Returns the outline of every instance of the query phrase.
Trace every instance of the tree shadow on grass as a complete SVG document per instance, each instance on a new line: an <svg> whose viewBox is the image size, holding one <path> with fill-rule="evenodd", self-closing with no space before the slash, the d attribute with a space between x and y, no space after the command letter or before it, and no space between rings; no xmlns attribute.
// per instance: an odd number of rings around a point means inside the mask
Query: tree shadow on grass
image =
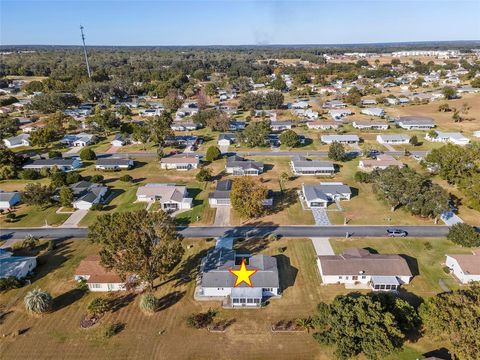
<svg viewBox="0 0 480 360"><path fill-rule="evenodd" d="M84 296L85 292L84 290L76 288L77 289L72 289L56 297L53 302L53 311L58 311L66 307L67 307L80 299Z"/></svg>
<svg viewBox="0 0 480 360"><path fill-rule="evenodd" d="M273 205L269 210L270 213L274 214L282 211L289 207L297 202L298 198L297 194L295 189L285 189L284 191L274 192L273 196L274 202L273 200Z"/></svg>
<svg viewBox="0 0 480 360"><path fill-rule="evenodd" d="M434 358L446 360L452 360L452 357L448 349L444 347L437 349L423 354L423 355L425 359L430 358Z"/></svg>
<svg viewBox="0 0 480 360"><path fill-rule="evenodd" d="M173 292L168 294L158 299L158 305L157 310L160 311L164 310L174 305L181 300L184 296L186 292L185 291L179 292L181 291L175 291Z"/></svg>
<svg viewBox="0 0 480 360"><path fill-rule="evenodd" d="M128 294L117 296L116 296L110 300L111 310L112 314L118 311L124 307L128 305L135 299L136 295L137 294L131 293L126 293Z"/></svg>
<svg viewBox="0 0 480 360"><path fill-rule="evenodd" d="M203 258L205 258L208 252L211 248L208 249L204 249L201 251L190 256L181 263L179 271L170 279L166 282L172 281L176 281L175 282L174 286L177 287L188 283L197 277L199 271L199 267L201 262Z"/></svg>

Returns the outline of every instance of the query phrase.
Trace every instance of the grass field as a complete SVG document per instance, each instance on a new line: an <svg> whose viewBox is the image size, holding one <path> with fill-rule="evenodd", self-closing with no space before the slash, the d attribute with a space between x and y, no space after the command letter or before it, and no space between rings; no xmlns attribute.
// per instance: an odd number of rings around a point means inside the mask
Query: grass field
<svg viewBox="0 0 480 360"><path fill-rule="evenodd" d="M56 226L62 224L69 216L69 214L57 214L58 206L52 206L44 209L40 207L32 206L20 205L15 212L18 220L14 222L7 222L4 215L0 216L0 227L4 228L17 227L39 227L47 225L50 226Z"/></svg>
<svg viewBox="0 0 480 360"><path fill-rule="evenodd" d="M78 323L86 310L86 306L96 295L91 293L79 296L72 274L82 258L99 250L96 246L86 241L78 240L64 242L54 251L42 257L37 276L31 285L2 294L1 303L6 313L2 320L2 334L8 334L21 329L21 335L2 339L0 357L8 359L36 357L40 359L56 357L105 359L111 358L208 359L231 359L233 353L237 359L265 358L292 359L332 359L332 349L320 347L308 333L274 334L268 327L275 321L307 316L314 313L317 303L321 301L330 302L336 295L348 292L341 286L321 286L312 245L309 239L282 239L271 243L258 240L240 242L237 246L277 257L282 285L284 289L282 298L271 302L265 308L254 310L220 310L218 302L198 302L193 300L194 281L183 282L178 275L188 275L194 280L198 262L208 248L214 245L213 241L187 239L184 259L172 276L156 289L156 296L163 299L163 309L154 315L146 316L138 308L138 297L125 298L122 307L106 315L97 326L89 330L81 330ZM434 249L425 251L425 241L417 239L361 239L349 240L336 239L331 242L336 251L351 246L369 246L381 252L396 252L417 256L421 273L406 289L418 295L431 295L438 291L437 280L443 277L450 286L449 275L443 273L440 264L444 251L459 251L442 239L430 239ZM204 330L194 330L186 326L186 318L192 313L209 309L217 309L219 319L235 319L234 324L224 333L211 333ZM41 317L30 317L25 313L22 300L27 291L37 287L48 290L54 298L54 312ZM390 359L412 359L424 352L433 350L441 346L426 337L414 344L406 344L404 351ZM120 322L126 327L114 338L107 339L102 336L102 331L112 322Z"/></svg>

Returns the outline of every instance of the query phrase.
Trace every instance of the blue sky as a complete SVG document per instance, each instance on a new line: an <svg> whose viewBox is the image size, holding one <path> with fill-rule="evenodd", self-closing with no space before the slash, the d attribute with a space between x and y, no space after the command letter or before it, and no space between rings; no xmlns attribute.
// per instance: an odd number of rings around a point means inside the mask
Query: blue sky
<svg viewBox="0 0 480 360"><path fill-rule="evenodd" d="M365 1L359 0L313 1L270 1L228 0L220 1L198 0L194 1L182 0L173 1L161 0L152 1L132 0L75 1L71 0L44 1L0 0L0 41L2 45L33 44L80 45L79 25L84 24L88 45L240 45L263 44L323 44L448 40L480 40L480 0L461 1L457 0L404 0L400 1L390 0Z"/></svg>

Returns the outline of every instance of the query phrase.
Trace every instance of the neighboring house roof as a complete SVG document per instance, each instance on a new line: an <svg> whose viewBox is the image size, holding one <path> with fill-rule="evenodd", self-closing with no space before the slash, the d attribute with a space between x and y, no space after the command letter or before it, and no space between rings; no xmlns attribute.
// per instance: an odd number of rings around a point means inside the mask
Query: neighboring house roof
<svg viewBox="0 0 480 360"><path fill-rule="evenodd" d="M35 259L35 265L36 263L36 257L15 256L10 252L0 248L0 278L5 278L13 276L19 278L25 268L30 264L32 259Z"/></svg>
<svg viewBox="0 0 480 360"><path fill-rule="evenodd" d="M316 169L329 170L334 171L334 166L332 162L328 161L312 160L302 156L295 156L292 160L293 165L296 170L303 169Z"/></svg>
<svg viewBox="0 0 480 360"><path fill-rule="evenodd" d="M358 136L353 134L350 135L348 134L344 135L323 135L322 134L321 139L323 142L336 141L340 141L359 142L359 140L360 140Z"/></svg>
<svg viewBox="0 0 480 360"><path fill-rule="evenodd" d="M119 158L101 158L96 160L96 165L101 166L116 166L114 165L121 166L128 166L132 164L133 160L129 159Z"/></svg>
<svg viewBox="0 0 480 360"><path fill-rule="evenodd" d="M236 264L235 258L235 251L223 248L216 248L209 252L203 262L202 277L202 287L233 287L236 279L235 275L231 274L229 269L239 269L240 265ZM277 258L263 255L255 255L248 258L247 267L258 271L251 277L253 287L270 288L278 288L280 285L277 264ZM241 283L237 287L248 287L246 283Z"/></svg>
<svg viewBox="0 0 480 360"><path fill-rule="evenodd" d="M124 283L116 271L111 271L102 266L100 262L100 255L90 255L81 261L79 265L75 271L75 276L89 276L87 283Z"/></svg>
<svg viewBox="0 0 480 360"><path fill-rule="evenodd" d="M378 127L387 126L388 128L388 123L379 121L354 121L353 124L354 127Z"/></svg>
<svg viewBox="0 0 480 360"><path fill-rule="evenodd" d="M75 159L74 159L52 158L54 159L43 159L35 160L29 164L25 165L24 168L34 167L45 166L71 166L73 167L75 161L79 161Z"/></svg>
<svg viewBox="0 0 480 360"><path fill-rule="evenodd" d="M385 154L381 154L376 157L376 159L369 159L361 160L360 162L364 168L376 168L392 166L403 167L404 165L402 162L389 155Z"/></svg>
<svg viewBox="0 0 480 360"><path fill-rule="evenodd" d="M341 195L342 194L351 194L351 190L350 187L341 183L322 183L318 185L304 184L303 183L302 187L305 198L307 201L311 201L319 199L326 201L329 201L331 197L337 194Z"/></svg>
<svg viewBox="0 0 480 360"><path fill-rule="evenodd" d="M0 190L0 202L8 202L10 203L13 198L18 195L20 195L20 193L18 192L4 192Z"/></svg>
<svg viewBox="0 0 480 360"><path fill-rule="evenodd" d="M480 275L480 253L476 254L446 254L456 260L462 270L464 274L471 275Z"/></svg>
<svg viewBox="0 0 480 360"><path fill-rule="evenodd" d="M229 168L241 168L245 170L248 169L253 169L251 168L261 171L263 171L264 166L263 163L254 161L252 160L248 160L236 155L234 155L227 158L227 165L225 165Z"/></svg>
<svg viewBox="0 0 480 360"><path fill-rule="evenodd" d="M228 199L230 198L230 194L233 182L229 179L226 180L223 180L218 182L216 188L217 189L213 192L209 193L209 198L216 199Z"/></svg>
<svg viewBox="0 0 480 360"><path fill-rule="evenodd" d="M189 164L199 164L199 160L198 156L194 155L184 154L177 154L179 155L168 156L170 157L165 157L161 159L161 163L176 164L180 164L184 163Z"/></svg>
<svg viewBox="0 0 480 360"><path fill-rule="evenodd" d="M4 140L5 144L7 141L10 145L11 146L21 145L26 141L28 142L30 135L31 134L22 134L17 136L6 138Z"/></svg>
<svg viewBox="0 0 480 360"><path fill-rule="evenodd" d="M413 276L406 260L397 254L373 254L365 249L352 248L345 250L341 255L324 255L318 256L321 266L323 275L353 275L398 276Z"/></svg>
<svg viewBox="0 0 480 360"><path fill-rule="evenodd" d="M227 140L231 142L235 141L236 137L236 135L232 133L221 133L219 136L218 141L223 140Z"/></svg>
<svg viewBox="0 0 480 360"><path fill-rule="evenodd" d="M411 138L407 135L401 134L382 134L377 136L383 141L409 141L410 139Z"/></svg>
<svg viewBox="0 0 480 360"><path fill-rule="evenodd" d="M138 188L136 193L137 197L142 196L149 197L153 196L160 197L162 202L170 201L181 202L184 198L184 194L186 191L186 186L178 186L174 184L166 184L150 183L152 184L147 184Z"/></svg>
<svg viewBox="0 0 480 360"><path fill-rule="evenodd" d="M397 119L398 122L400 122L405 125L433 125L435 124L433 119L429 117L421 116L402 116Z"/></svg>

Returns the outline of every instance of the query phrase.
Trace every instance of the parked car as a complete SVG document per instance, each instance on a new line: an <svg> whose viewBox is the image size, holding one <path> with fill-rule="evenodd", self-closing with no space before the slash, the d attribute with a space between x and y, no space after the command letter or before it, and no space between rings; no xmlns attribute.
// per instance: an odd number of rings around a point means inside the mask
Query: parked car
<svg viewBox="0 0 480 360"><path fill-rule="evenodd" d="M400 229L387 229L387 235L390 237L405 237L409 234L405 231Z"/></svg>

